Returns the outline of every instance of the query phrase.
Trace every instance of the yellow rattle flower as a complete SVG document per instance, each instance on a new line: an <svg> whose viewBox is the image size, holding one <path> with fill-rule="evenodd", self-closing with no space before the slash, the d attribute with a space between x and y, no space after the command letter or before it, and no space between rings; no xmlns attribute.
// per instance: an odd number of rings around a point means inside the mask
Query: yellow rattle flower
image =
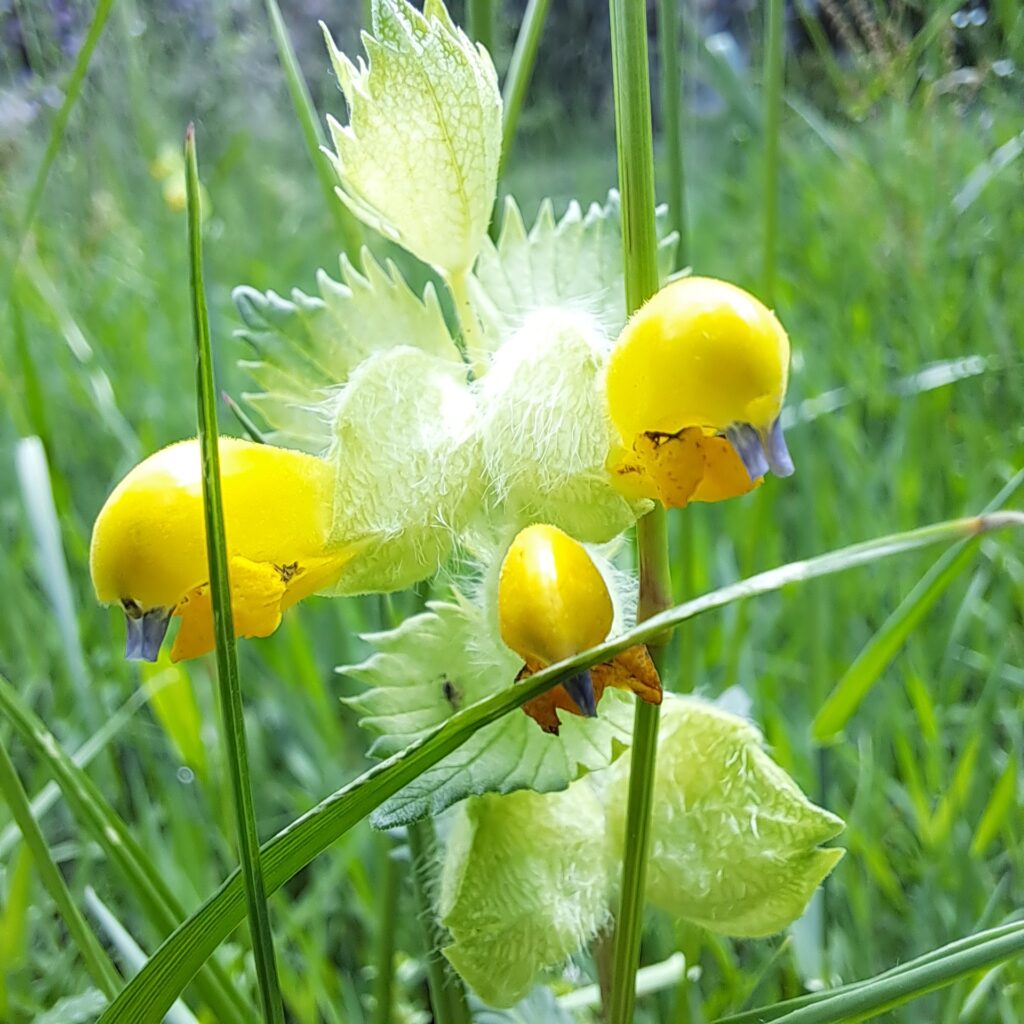
<svg viewBox="0 0 1024 1024"><path fill-rule="evenodd" d="M621 439L608 464L620 490L628 496L654 498L671 507L683 507L690 501L715 501L745 493L760 483L768 469L782 477L794 472L779 419L786 391L790 351L788 336L772 311L747 292L725 281L691 276L664 287L633 315L621 334L609 359L606 384L610 415Z"/></svg>
<svg viewBox="0 0 1024 1024"><path fill-rule="evenodd" d="M127 619L126 657L155 661L172 616L181 616L182 622L170 655L174 662L212 651L214 642L203 508L201 458L198 441L191 438L156 452L130 471L108 498L94 525L90 555L91 579L100 602L121 604ZM219 448L234 627L237 636L267 636L278 627L283 611L303 598L334 583L357 546L333 547L329 543L335 473L330 463L303 453L221 436Z"/></svg>
<svg viewBox="0 0 1024 1024"><path fill-rule="evenodd" d="M613 602L601 573L583 546L558 528L538 523L520 531L505 556L499 573L498 608L500 634L505 644L526 662L518 679L598 645L606 639L613 625ZM609 685L630 688L652 703L661 703L661 683L644 648L633 648L609 663L581 672L524 707L547 731L558 732L557 708L590 717L597 715L597 705L604 688Z"/></svg>

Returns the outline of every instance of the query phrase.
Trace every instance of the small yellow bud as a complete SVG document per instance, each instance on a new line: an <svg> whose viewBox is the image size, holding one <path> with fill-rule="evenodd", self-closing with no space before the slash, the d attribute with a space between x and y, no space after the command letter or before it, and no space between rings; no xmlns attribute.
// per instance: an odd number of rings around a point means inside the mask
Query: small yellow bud
<svg viewBox="0 0 1024 1024"><path fill-rule="evenodd" d="M606 584L590 556L580 544L556 527L537 523L522 530L509 548L500 570L498 599L501 636L505 643L526 661L542 665L552 664L601 643L608 636L613 620L613 607Z"/></svg>
<svg viewBox="0 0 1024 1024"><path fill-rule="evenodd" d="M614 619L613 601L603 577L584 547L564 532L547 524L535 524L520 531L510 547L499 571L498 610L501 639L526 662L518 678L523 679L539 669L599 645L608 637ZM560 709L593 717L604 689L609 686L630 690L651 704L661 702L661 685L655 668L644 647L635 647L608 662L582 672L525 705L524 710L546 731L558 733Z"/></svg>
<svg viewBox="0 0 1024 1024"><path fill-rule="evenodd" d="M172 614L183 617L171 654L172 660L194 657L214 648L203 504L201 460L198 441L192 438L159 451L131 470L108 498L94 525L90 555L91 578L99 601L122 604L128 621L127 657L155 661ZM335 474L330 463L302 453L222 436L219 447L234 626L238 636L267 636L277 628L283 611L297 601L332 584L355 552L350 548L329 547Z"/></svg>
<svg viewBox="0 0 1024 1024"><path fill-rule="evenodd" d="M637 311L623 330L610 357L607 374L607 395L611 417L620 437L620 449L613 454L610 467L624 493L632 497L656 497L666 505L681 506L692 500L717 500L749 491L769 469L781 476L793 471L779 420L788 380L789 340L774 313L747 292L724 281L693 276L666 286Z"/></svg>
<svg viewBox="0 0 1024 1024"><path fill-rule="evenodd" d="M526 528L517 535L504 559L499 576L498 604L500 631L504 643L519 655L531 670L558 662L601 643L611 630L614 613L610 594L600 572L582 545L560 530L550 525L536 524ZM590 673L586 671L565 683L565 688L582 712L590 717L596 714L596 702Z"/></svg>

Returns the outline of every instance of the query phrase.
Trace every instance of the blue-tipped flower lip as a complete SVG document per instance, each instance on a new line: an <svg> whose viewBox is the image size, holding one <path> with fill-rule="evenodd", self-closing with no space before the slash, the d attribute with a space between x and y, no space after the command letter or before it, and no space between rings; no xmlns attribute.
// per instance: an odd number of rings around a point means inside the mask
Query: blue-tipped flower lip
<svg viewBox="0 0 1024 1024"><path fill-rule="evenodd" d="M584 716L593 718L597 716L596 700L590 670L585 670L562 683L564 688Z"/></svg>
<svg viewBox="0 0 1024 1024"><path fill-rule="evenodd" d="M769 470L776 476L787 477L793 474L794 466L786 444L780 417L776 417L768 431L759 431L749 424L744 423L731 425L724 433L742 461L751 480L755 481L766 474Z"/></svg>
<svg viewBox="0 0 1024 1024"><path fill-rule="evenodd" d="M126 615L127 630L125 656L129 660L137 660L155 662L159 656L159 652L168 628L173 608L155 608L136 616Z"/></svg>

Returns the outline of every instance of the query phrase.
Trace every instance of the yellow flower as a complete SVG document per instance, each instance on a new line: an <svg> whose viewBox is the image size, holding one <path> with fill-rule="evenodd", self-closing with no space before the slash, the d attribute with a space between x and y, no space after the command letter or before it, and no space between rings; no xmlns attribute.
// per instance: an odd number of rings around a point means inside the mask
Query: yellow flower
<svg viewBox="0 0 1024 1024"><path fill-rule="evenodd" d="M623 330L609 359L606 384L610 415L621 439L608 464L621 491L631 498L656 498L669 507L682 507L690 501L714 501L744 493L758 485L768 469L783 477L794 472L779 420L788 380L789 338L772 312L749 293L727 282L693 276L666 286L637 311Z"/></svg>
<svg viewBox="0 0 1024 1024"><path fill-rule="evenodd" d="M108 498L94 525L90 556L91 575L98 599L104 603L121 603L127 618L126 657L155 661L172 615L183 619L171 653L172 661L194 657L213 649L214 641L203 509L201 459L197 439L176 443L150 456L129 472ZM219 447L234 626L237 636L267 636L277 628L283 611L301 599L334 583L356 550L355 546L333 547L329 544L335 473L329 462L293 451L222 436Z"/></svg>
<svg viewBox="0 0 1024 1024"><path fill-rule="evenodd" d="M510 547L499 571L498 610L501 639L526 662L518 679L604 642L612 627L614 614L611 596L600 572L583 546L558 528L539 523L521 530ZM601 693L607 685L629 688L654 704L661 701L661 686L654 668L644 648L633 648L609 663L584 671L524 707L546 731L558 732L557 708L595 717Z"/></svg>

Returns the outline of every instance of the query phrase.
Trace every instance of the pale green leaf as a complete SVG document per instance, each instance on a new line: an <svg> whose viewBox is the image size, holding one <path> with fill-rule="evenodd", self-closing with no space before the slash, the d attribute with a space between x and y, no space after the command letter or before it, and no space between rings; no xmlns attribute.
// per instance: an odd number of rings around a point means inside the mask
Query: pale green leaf
<svg viewBox="0 0 1024 1024"><path fill-rule="evenodd" d="M526 997L544 969L558 966L590 942L607 920L611 865L605 850L604 810L588 779L583 779L559 793L520 792L505 796L492 795L465 801L450 835L441 876L439 913L454 942L443 951L458 972L486 1003L507 1008Z"/></svg>
<svg viewBox="0 0 1024 1024"><path fill-rule="evenodd" d="M520 328L527 316L539 309L553 307L590 313L610 339L616 337L626 320L619 193L612 190L603 204L591 204L585 214L574 200L560 219L555 218L551 201L543 202L533 225L528 231L515 199L507 196L498 242L485 240L470 282L474 301L493 349ZM666 281L672 267L678 236L670 231L666 207L657 208L659 276Z"/></svg>
<svg viewBox="0 0 1024 1024"><path fill-rule="evenodd" d="M474 44L452 21L441 2L428 1L422 14L404 0L373 0L373 35L362 35L367 57L354 64L338 50L325 27L328 50L348 108L348 125L327 119L336 153L331 154L340 180L339 197L361 220L448 275L459 275L470 268L485 234L495 198L501 142L501 101L495 69L487 52Z"/></svg>
<svg viewBox="0 0 1024 1024"><path fill-rule="evenodd" d="M490 635L481 612L472 605L432 602L428 612L410 618L394 630L367 637L376 650L364 663L337 669L368 687L367 691L348 701L361 715L361 724L377 736L371 752L387 757L430 732L460 708L511 685L523 663ZM606 768L629 741L633 698L617 690L606 690L596 719L563 714L559 736L546 733L522 711L482 729L464 745L423 774L374 813L373 823L378 827L391 827L438 813L467 796L530 789L540 792L562 791L582 772Z"/></svg>
<svg viewBox="0 0 1024 1024"><path fill-rule="evenodd" d="M842 830L842 820L811 803L792 780L763 750L760 733L752 724L698 699L667 696L662 713L652 819L652 841L648 875L648 897L655 906L716 932L739 937L760 937L782 930L802 913L815 889L843 855L843 850L819 847ZM609 791L609 825L613 839L624 835L628 773L624 761L612 770L614 778Z"/></svg>

